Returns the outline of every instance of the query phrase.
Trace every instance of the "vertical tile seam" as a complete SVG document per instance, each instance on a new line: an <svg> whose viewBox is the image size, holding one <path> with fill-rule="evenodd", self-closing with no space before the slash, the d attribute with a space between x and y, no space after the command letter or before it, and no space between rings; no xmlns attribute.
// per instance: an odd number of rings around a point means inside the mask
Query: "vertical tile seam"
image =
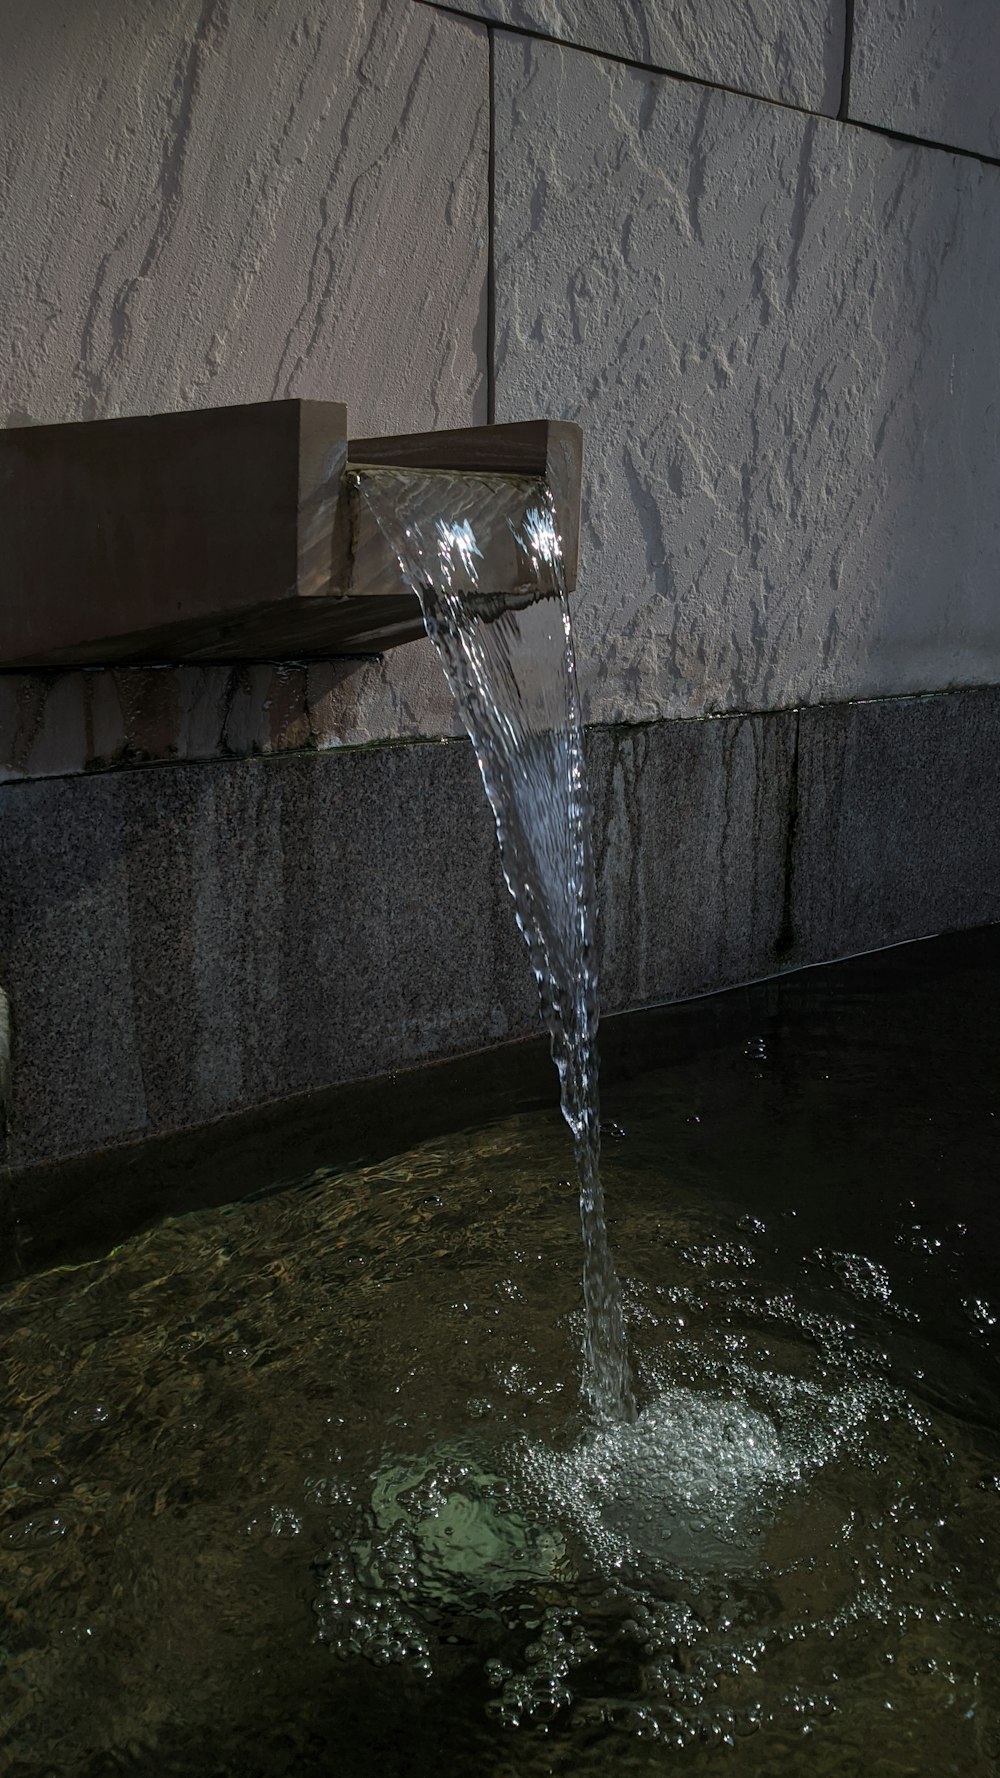
<svg viewBox="0 0 1000 1778"><path fill-rule="evenodd" d="M486 338L486 383L487 423L493 425L496 419L496 298L495 275L496 213L495 185L496 139L495 29L492 24L487 27L488 43L488 144L487 241Z"/></svg>
<svg viewBox="0 0 1000 1778"><path fill-rule="evenodd" d="M842 74L840 102L837 115L839 121L849 121L855 14L855 0L845 0L844 43L844 54Z"/></svg>

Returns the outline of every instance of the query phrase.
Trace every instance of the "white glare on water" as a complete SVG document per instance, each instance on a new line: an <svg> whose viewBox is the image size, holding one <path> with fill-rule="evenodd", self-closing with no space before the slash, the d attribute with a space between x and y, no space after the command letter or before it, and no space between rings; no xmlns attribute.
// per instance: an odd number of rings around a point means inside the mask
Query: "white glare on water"
<svg viewBox="0 0 1000 1778"><path fill-rule="evenodd" d="M559 1078L563 1113L572 1132L578 1173L584 1252L584 1389L596 1418L603 1422L634 1418L620 1287L607 1243L600 1169L597 1045L599 1007L593 924L595 902L589 824L589 803L570 613L552 497L543 484L510 478L431 475L367 468L357 478L364 499L399 560L404 579L420 600L426 623L476 754L497 828L505 876L536 979ZM494 526L509 528L514 586L500 588L480 583L484 556L471 517L486 499Z"/></svg>

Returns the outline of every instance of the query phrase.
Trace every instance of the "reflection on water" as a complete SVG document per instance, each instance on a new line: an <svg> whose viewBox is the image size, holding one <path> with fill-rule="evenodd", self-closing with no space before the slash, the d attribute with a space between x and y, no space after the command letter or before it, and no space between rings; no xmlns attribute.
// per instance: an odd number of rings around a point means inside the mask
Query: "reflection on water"
<svg viewBox="0 0 1000 1778"><path fill-rule="evenodd" d="M646 1067L605 1093L621 1137L607 1144L606 1172L642 1409L634 1425L593 1428L580 1413L578 1227L566 1132L554 1112L516 1114L349 1172L316 1171L294 1191L176 1220L124 1243L108 1259L24 1280L0 1297L1 1717L5 1771L17 1778L103 1778L103 1774L484 1774L700 1774L995 1777L998 1767L1000 1476L996 1166L1000 1023L989 1007L989 969L948 970L930 945L914 963L876 961L755 991L716 1020L710 1005L678 1012L688 1034L666 1068Z"/></svg>

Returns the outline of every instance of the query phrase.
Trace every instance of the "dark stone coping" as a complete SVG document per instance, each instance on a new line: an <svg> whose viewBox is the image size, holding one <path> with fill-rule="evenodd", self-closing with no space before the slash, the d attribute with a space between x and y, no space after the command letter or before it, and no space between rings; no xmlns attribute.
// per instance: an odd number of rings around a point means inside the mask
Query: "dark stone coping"
<svg viewBox="0 0 1000 1778"><path fill-rule="evenodd" d="M124 1145L107 1153L0 1175L0 1278L96 1259L124 1239L162 1220L305 1185L321 1170L328 1176L379 1164L439 1135L546 1108L557 1118L557 1083L546 1040L537 1037L442 1063L325 1091L297 1096L190 1130ZM991 975L1000 983L1000 925L892 947L828 965L805 968L695 999L608 1018L601 1027L601 1069L605 1111L613 1117L616 1087L723 1047L761 1041L808 1015L811 1022L856 1017L860 1005L880 1029L886 1016L871 1009L883 995L890 997L889 1018L897 1016L900 990L925 991L939 980L967 978L980 997Z"/></svg>

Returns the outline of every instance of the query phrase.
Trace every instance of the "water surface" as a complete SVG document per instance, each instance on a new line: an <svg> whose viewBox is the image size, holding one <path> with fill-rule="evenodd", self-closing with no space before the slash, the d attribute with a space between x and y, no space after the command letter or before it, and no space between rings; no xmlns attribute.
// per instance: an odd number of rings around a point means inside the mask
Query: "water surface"
<svg viewBox="0 0 1000 1778"><path fill-rule="evenodd" d="M124 1241L110 1256L22 1280L0 1296L1 1722L3 1769L15 1778L103 1778L103 1774L339 1775L727 1774L993 1778L998 1769L1000 1438L998 1434L998 935L914 947L609 1027L603 1164L638 1384L637 1423L595 1430L581 1408L579 1230L571 1141L555 1109L518 1108L356 1167L319 1166L282 1194L187 1214Z"/></svg>

